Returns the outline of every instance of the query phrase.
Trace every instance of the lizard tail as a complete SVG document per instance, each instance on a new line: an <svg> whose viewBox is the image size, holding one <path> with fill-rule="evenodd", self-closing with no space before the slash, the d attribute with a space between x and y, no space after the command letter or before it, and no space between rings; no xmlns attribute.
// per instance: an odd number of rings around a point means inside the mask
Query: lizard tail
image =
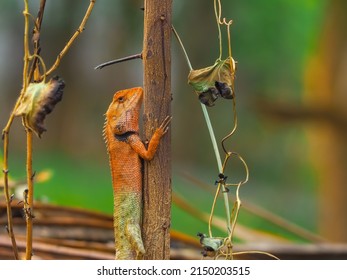
<svg viewBox="0 0 347 280"><path fill-rule="evenodd" d="M145 252L144 246L142 240L140 225L134 221L133 220L129 220L131 221L128 221L126 229L126 234L132 247L136 252L137 256L136 258L139 259L141 259Z"/></svg>
<svg viewBox="0 0 347 280"><path fill-rule="evenodd" d="M115 239L116 259L132 259L141 258L145 251L144 246L142 241L140 225L141 221L141 193L131 192L115 192L114 195L114 219Z"/></svg>

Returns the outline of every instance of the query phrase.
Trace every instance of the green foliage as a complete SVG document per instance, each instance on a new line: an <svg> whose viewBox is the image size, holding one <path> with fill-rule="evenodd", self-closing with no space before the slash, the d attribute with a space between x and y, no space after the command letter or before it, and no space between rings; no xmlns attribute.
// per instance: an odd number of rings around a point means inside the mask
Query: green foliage
<svg viewBox="0 0 347 280"><path fill-rule="evenodd" d="M273 98L278 98L281 93L273 90L276 87L286 88L286 90L291 92L291 96L285 96L288 98L293 98L297 99L300 95L302 71L307 54L312 48L313 43L317 37L324 13L326 1L322 0L314 1L310 0L302 1L280 0L269 0L265 1L239 1L236 5L235 1L226 1L225 5L229 5L228 14L230 14L235 23L232 28L232 43L236 60L240 62L240 70L244 69L251 72L251 78L245 73L245 78L252 79L254 85L257 85L258 93L261 88L261 93Z"/></svg>

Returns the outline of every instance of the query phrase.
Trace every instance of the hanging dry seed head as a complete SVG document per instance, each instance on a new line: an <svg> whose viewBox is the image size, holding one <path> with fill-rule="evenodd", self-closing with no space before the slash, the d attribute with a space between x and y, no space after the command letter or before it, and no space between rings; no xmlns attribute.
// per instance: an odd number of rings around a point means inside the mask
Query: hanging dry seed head
<svg viewBox="0 0 347 280"><path fill-rule="evenodd" d="M201 69L194 70L190 71L188 78L188 83L193 86L194 90L198 95L200 102L208 106L214 106L214 103L218 97L222 97L226 99L233 99L233 88L235 69L235 64L234 60L230 56L225 60L219 60L212 66Z"/></svg>
<svg viewBox="0 0 347 280"><path fill-rule="evenodd" d="M47 114L48 114L53 110L55 105L62 99L63 90L65 86L64 81L58 77L54 77L47 83L42 82L38 83L30 83L18 107L15 112L15 116L22 116L23 120L24 126L30 129L39 137L41 137L41 134L46 130L43 125L44 120Z"/></svg>

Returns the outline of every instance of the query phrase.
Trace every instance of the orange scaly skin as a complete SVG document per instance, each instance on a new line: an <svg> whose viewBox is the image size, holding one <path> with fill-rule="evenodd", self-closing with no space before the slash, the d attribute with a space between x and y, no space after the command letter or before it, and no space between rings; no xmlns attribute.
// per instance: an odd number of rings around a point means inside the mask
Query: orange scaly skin
<svg viewBox="0 0 347 280"><path fill-rule="evenodd" d="M151 160L155 154L161 138L167 131L171 118L167 117L155 132L150 141L147 150L139 137L139 114L142 102L143 92L141 87L118 91L114 95L113 100L106 113L106 121L104 129L104 136L109 156L114 195L114 220L115 242L115 259L141 259L145 251L142 240L141 233L142 195L142 169L140 157L146 160Z"/></svg>

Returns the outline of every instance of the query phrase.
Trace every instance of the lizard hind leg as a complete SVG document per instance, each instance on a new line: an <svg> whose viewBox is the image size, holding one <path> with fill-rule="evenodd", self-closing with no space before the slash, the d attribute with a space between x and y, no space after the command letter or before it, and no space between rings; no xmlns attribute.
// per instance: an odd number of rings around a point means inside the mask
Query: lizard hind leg
<svg viewBox="0 0 347 280"><path fill-rule="evenodd" d="M145 251L142 239L140 225L137 223L132 219L130 219L127 224L126 227L126 235L132 247L136 253L136 259L142 259L144 254L145 254Z"/></svg>

